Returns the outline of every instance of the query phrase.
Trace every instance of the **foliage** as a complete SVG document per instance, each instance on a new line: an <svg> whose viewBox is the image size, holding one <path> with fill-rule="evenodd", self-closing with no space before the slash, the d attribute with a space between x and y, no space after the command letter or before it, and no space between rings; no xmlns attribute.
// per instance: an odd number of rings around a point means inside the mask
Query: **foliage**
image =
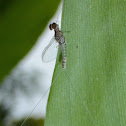
<svg viewBox="0 0 126 126"><path fill-rule="evenodd" d="M101 1L97 0L64 0L63 12L62 21L62 31L70 31L70 34L64 32L67 44L68 55L67 62L67 66L66 70L62 70L60 57L57 59L57 63L54 74L53 79L53 85L52 85L48 101L47 109L47 113L45 122L45 126L110 126L125 126L126 124L126 72L126 55L125 24L125 1L112 0L108 1L104 0Z"/></svg>
<svg viewBox="0 0 126 126"><path fill-rule="evenodd" d="M1 0L0 3L0 60L0 82L10 71L19 61L32 47L35 43L39 35L41 34L50 18L52 17L55 12L60 1L61 0L29 0L17 0L19 1L13 0Z"/></svg>
<svg viewBox="0 0 126 126"><path fill-rule="evenodd" d="M31 126L44 126L44 120L42 119L35 119L31 118L29 119L28 119L26 123L25 122L24 126L28 125ZM22 120L15 122L14 121L12 125L17 126L19 126L24 120L23 118Z"/></svg>

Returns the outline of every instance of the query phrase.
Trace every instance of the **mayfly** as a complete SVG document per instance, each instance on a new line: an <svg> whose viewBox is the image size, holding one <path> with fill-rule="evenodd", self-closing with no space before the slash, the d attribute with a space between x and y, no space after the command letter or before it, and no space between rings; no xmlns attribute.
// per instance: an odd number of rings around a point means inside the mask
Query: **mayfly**
<svg viewBox="0 0 126 126"><path fill-rule="evenodd" d="M54 35L54 36L51 40L50 42L44 50L42 54L42 58L43 62L49 62L53 60L57 57L58 49L59 46L61 46L62 54L62 68L65 69L66 67L67 54L67 50L66 46L65 37L64 38L63 34L59 29L59 25L54 22L55 23L53 23L49 25L49 29L52 30L54 29L55 34Z"/></svg>

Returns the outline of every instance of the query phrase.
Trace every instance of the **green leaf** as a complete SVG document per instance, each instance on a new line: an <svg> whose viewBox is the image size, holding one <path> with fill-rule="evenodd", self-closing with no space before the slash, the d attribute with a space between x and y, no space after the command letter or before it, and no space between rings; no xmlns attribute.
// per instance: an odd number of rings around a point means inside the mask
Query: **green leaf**
<svg viewBox="0 0 126 126"><path fill-rule="evenodd" d="M108 1L104 0L101 1L97 0L64 0L63 12L62 21L62 31L70 31L70 33L64 32L67 44L67 66L66 70L62 70L60 58L57 59L57 63L54 74L53 79L53 85L52 85L48 101L46 118L45 122L45 126L110 126L126 126L126 61L126 43L125 32L126 34L125 25L125 1L111 0Z"/></svg>
<svg viewBox="0 0 126 126"><path fill-rule="evenodd" d="M32 47L35 43L39 35L41 34L50 18L52 17L56 10L60 1L61 0L29 0L17 0L19 1L13 0L1 0L0 3L0 81L2 80L4 76L10 72L10 71L17 63Z"/></svg>
<svg viewBox="0 0 126 126"><path fill-rule="evenodd" d="M24 125L24 126L28 125L29 126L44 126L44 119L39 118L41 119L39 119L29 118L25 124ZM12 124L11 126L15 126L13 125L18 126L20 126L24 120L24 119L20 120L15 121L17 120L15 120Z"/></svg>

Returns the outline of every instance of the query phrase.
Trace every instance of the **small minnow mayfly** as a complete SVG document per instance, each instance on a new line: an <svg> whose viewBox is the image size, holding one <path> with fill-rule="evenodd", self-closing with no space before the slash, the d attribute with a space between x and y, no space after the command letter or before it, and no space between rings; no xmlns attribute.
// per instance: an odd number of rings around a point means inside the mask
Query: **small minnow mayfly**
<svg viewBox="0 0 126 126"><path fill-rule="evenodd" d="M53 23L49 25L49 29L52 30L54 29L55 34L54 35L54 36L51 40L50 42L44 50L42 54L42 61L45 62L49 62L55 59L56 59L58 51L59 44L61 46L62 54L62 68L65 69L66 67L67 54L67 50L66 46L65 37L64 38L63 34L59 29L59 25L55 23Z"/></svg>

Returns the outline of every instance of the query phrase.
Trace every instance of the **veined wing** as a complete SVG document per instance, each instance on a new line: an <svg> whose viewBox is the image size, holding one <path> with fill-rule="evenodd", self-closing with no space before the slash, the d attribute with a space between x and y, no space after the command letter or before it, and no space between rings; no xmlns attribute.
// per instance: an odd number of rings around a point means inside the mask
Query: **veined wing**
<svg viewBox="0 0 126 126"><path fill-rule="evenodd" d="M42 61L45 62L49 62L54 60L55 58L56 60L58 50L59 44L55 39L54 37L53 37L50 42L44 50L42 54Z"/></svg>

